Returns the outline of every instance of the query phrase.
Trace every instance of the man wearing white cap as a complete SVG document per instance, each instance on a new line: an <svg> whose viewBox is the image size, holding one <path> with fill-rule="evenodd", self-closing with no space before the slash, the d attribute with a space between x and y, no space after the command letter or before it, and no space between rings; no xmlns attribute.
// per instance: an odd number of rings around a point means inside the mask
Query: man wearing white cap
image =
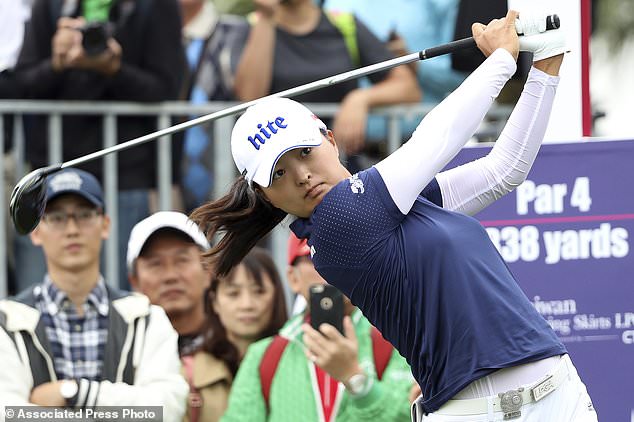
<svg viewBox="0 0 634 422"><path fill-rule="evenodd" d="M204 323L206 318L205 307L206 293L211 281L211 271L203 264L202 255L210 246L204 235L199 229L185 214L169 211L162 211L149 216L135 225L130 234L127 253L127 263L130 283L133 288L148 296L152 304L160 306L165 310L179 336L179 352L182 364L182 372L188 383L190 389L185 420L203 422L216 420L215 415L223 412L219 409L226 386L230 385L231 377L217 359L200 349L205 339Z"/></svg>
<svg viewBox="0 0 634 422"><path fill-rule="evenodd" d="M131 232L128 244L127 261L130 283L133 288L148 296L152 304L162 306L179 335L179 351L181 355L188 355L202 343L202 328L205 317L204 306L204 293L210 282L211 272L202 265L201 254L209 248L209 243L201 231L185 214L169 211L162 211L154 214L136 224Z"/></svg>

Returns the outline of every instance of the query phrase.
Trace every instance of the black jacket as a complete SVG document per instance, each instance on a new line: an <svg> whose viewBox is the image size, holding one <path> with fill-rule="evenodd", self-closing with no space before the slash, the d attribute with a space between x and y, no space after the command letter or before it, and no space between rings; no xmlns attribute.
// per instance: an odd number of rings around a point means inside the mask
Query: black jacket
<svg viewBox="0 0 634 422"><path fill-rule="evenodd" d="M177 0L115 0L110 12L110 21L116 26L114 37L122 47L122 65L120 71L110 78L92 71L74 70L55 72L51 65L51 42L56 30L57 6L61 8L62 0L36 0L33 7L31 21L27 27L24 44L16 68L15 74L29 98L92 101L129 101L152 102L176 99L182 82L184 63L184 53L181 42L181 20ZM119 154L119 189L148 188L156 185L156 142L150 142ZM65 161L103 148L101 117L76 115L63 118L63 157ZM27 159L35 168L47 164L47 124L44 118L31 116L26 122ZM152 117L133 117L118 118L117 142L123 142L156 130L156 119ZM102 160L96 160L82 167L102 179ZM175 145L175 164L179 161L179 146ZM80 16L82 10L78 10L72 15ZM131 7L132 12L126 13L126 7Z"/></svg>

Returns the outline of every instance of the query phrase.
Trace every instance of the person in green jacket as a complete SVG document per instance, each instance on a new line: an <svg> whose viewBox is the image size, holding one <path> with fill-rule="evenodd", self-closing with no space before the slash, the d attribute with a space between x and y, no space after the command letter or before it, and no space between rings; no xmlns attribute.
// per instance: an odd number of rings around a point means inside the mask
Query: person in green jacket
<svg viewBox="0 0 634 422"><path fill-rule="evenodd" d="M228 408L221 422L287 421L291 422L401 421L410 421L410 404L408 396L414 382L408 364L384 339L377 340L370 322L345 298L344 337L332 326L325 324L320 327L321 334L306 323L306 311L295 316L280 330L279 337L269 337L250 346L235 378L229 400ZM326 283L314 269L306 242L291 235L289 242L289 255L288 280L292 290L307 299L310 285ZM274 353L272 344L280 338L284 339L280 349ZM386 355L385 364L381 364L379 355Z"/></svg>

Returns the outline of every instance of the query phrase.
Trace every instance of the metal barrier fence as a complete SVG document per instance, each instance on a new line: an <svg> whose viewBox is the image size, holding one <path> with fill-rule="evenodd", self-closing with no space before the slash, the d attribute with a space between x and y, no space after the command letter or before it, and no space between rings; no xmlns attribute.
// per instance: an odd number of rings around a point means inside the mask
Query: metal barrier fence
<svg viewBox="0 0 634 422"><path fill-rule="evenodd" d="M121 102L79 102L4 100L0 102L0 144L5 145L3 122L4 115L12 115L14 126L12 156L16 164L15 183L26 173L25 154L26 146L22 124L22 115L41 114L48 116L48 162L53 164L62 162L62 115L101 115L103 119L103 148L112 146L124 140L117 139L117 117L130 115L141 116L156 116L158 129L168 127L175 116L197 116L219 111L237 103L213 102L202 105L193 105L187 102L167 102L154 104ZM117 188L118 184L117 153L104 157L103 185L106 205L112 221L112 227L109 239L105 243L105 279L113 285L118 281L119 267L118 257L117 208ZM233 181L236 174L229 146L230 136L235 117L231 116L211 122L213 133L213 147L214 197L223 193ZM162 210L171 209L172 155L170 137L164 137L158 140L157 167L158 208ZM410 106L396 106L374 109L373 114L387 118L387 152L394 151L401 143L401 117L426 114L432 107L418 104ZM278 268L284 269L286 265L286 255L287 229L277 227L272 234L271 249ZM0 252L7 246L7 230L12 230L7 224L8 203L0 207ZM0 298L6 297L8 292L8 281L7 250L0 258ZM321 118L333 117L338 109L338 104L307 104ZM510 113L510 107L495 105L487 116L493 122L504 122ZM480 135L495 136L500 131L501 123L494 124L480 130ZM0 198L5 198L5 182L0 184ZM0 163L0 175L5 175L4 156Z"/></svg>

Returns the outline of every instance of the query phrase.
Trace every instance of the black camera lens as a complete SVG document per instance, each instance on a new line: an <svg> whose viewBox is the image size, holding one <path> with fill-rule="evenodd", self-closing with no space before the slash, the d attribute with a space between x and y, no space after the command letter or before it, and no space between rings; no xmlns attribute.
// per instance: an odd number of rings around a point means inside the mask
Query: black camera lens
<svg viewBox="0 0 634 422"><path fill-rule="evenodd" d="M108 32L106 24L101 22L92 22L85 25L81 30L83 35L82 44L87 56L95 56L100 54L107 49Z"/></svg>

